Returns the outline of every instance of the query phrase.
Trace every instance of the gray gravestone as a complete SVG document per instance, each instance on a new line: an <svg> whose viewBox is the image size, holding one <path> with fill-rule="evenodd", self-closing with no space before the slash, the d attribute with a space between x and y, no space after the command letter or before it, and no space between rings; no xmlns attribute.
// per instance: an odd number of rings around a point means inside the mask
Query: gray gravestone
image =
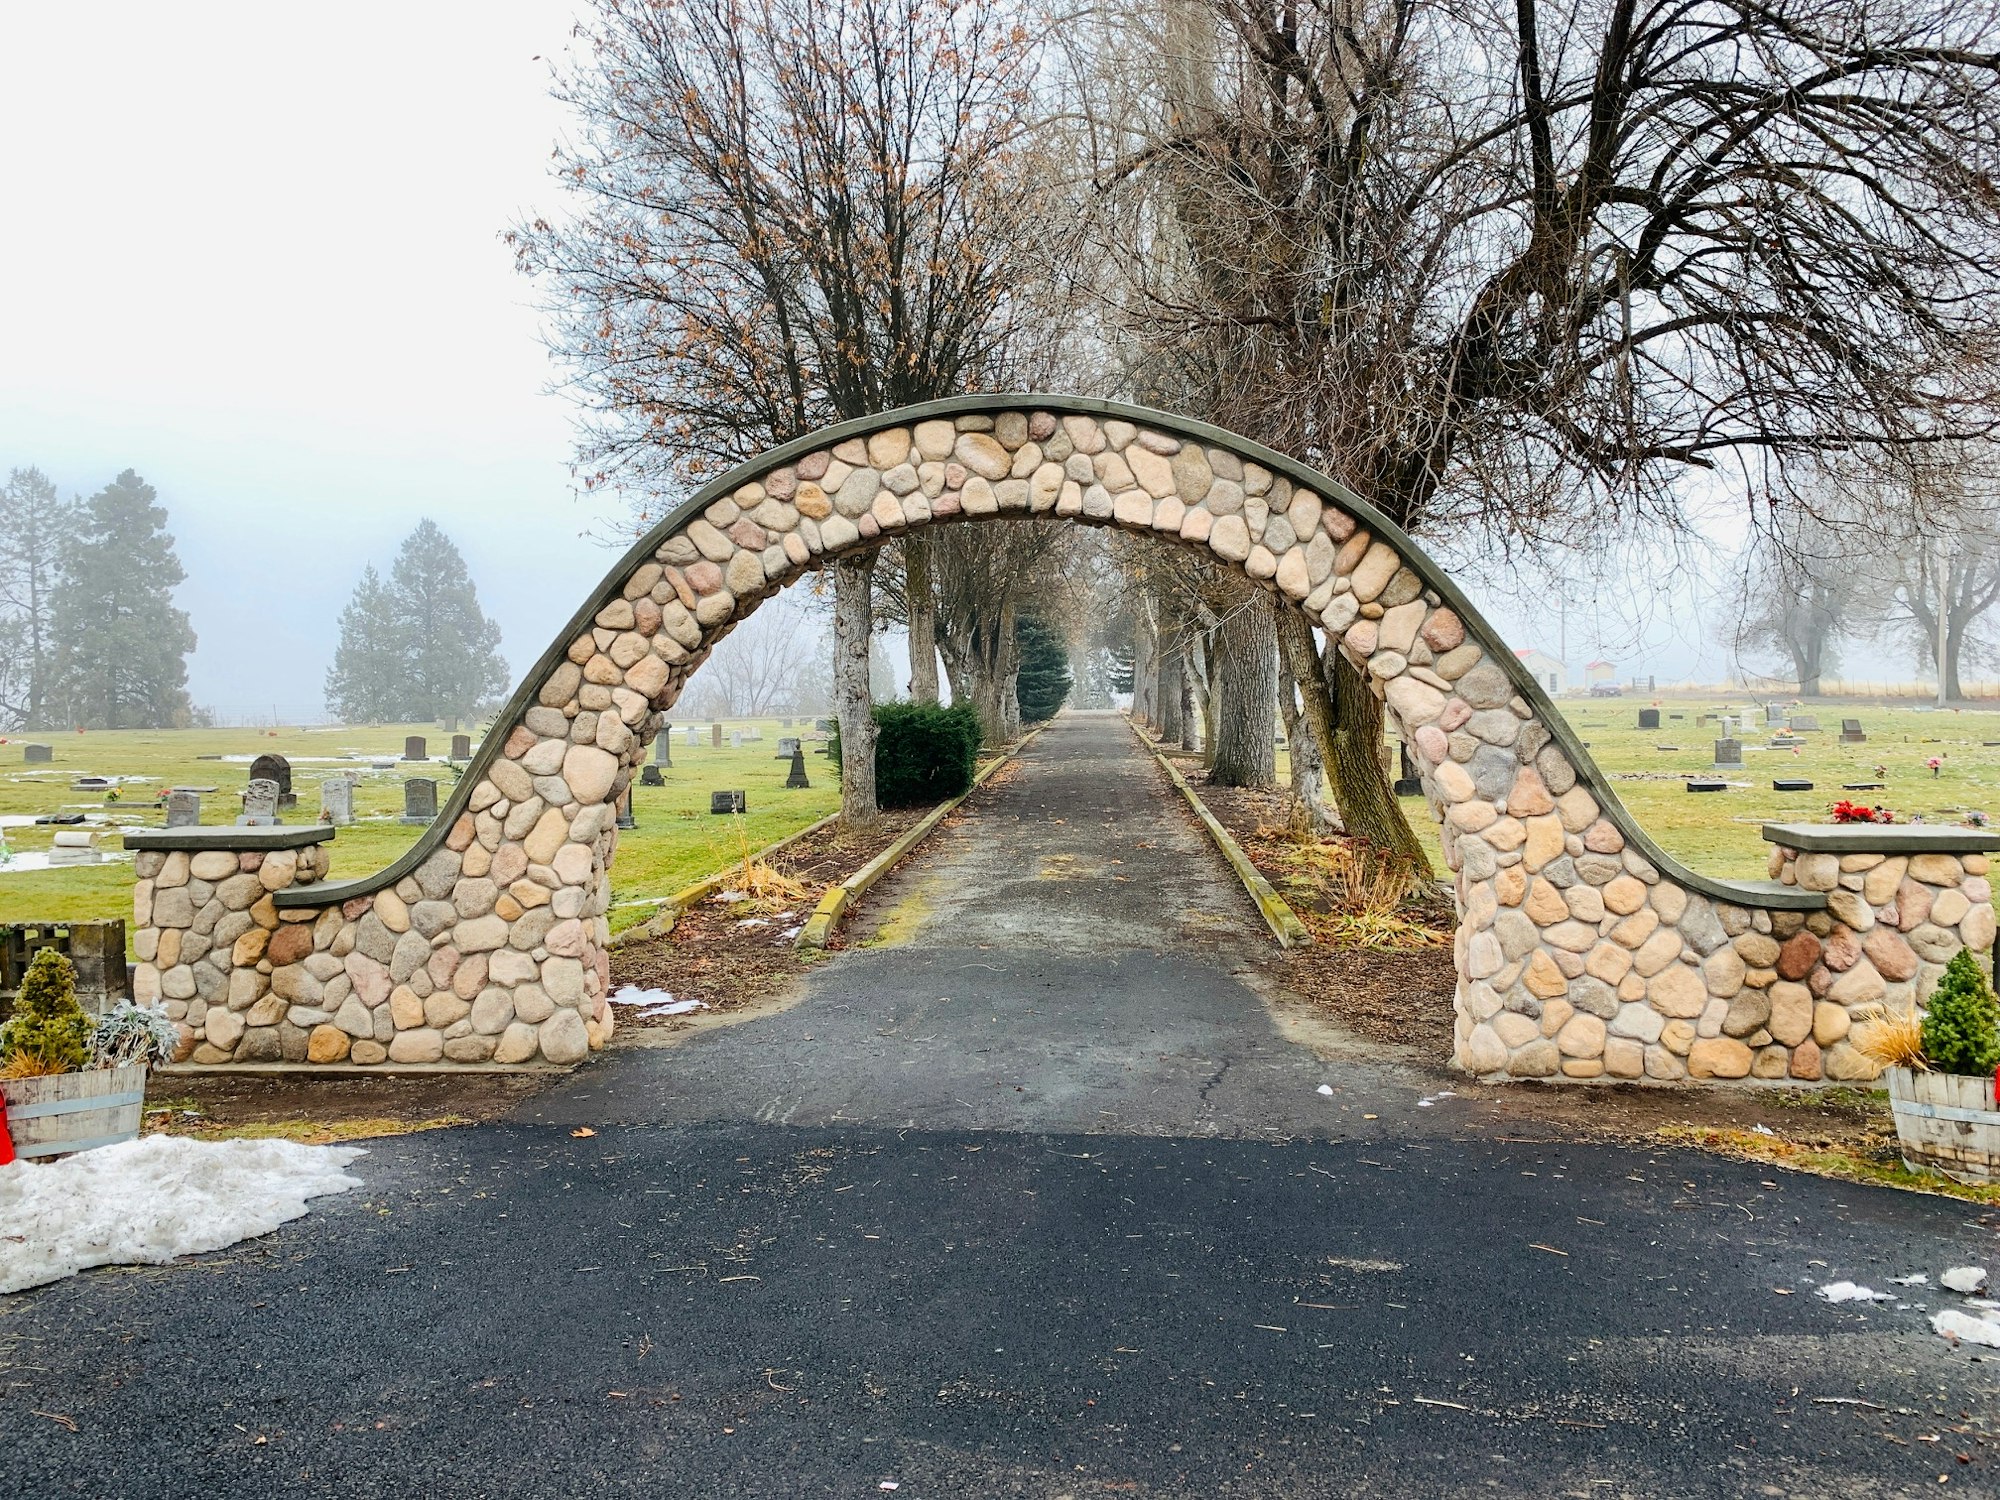
<svg viewBox="0 0 2000 1500"><path fill-rule="evenodd" d="M166 805L166 828L174 828L198 826L200 821L200 796L196 793L179 789L169 792Z"/></svg>
<svg viewBox="0 0 2000 1500"><path fill-rule="evenodd" d="M1817 717L1813 715L1792 715L1789 719L1789 727L1794 732L1819 732L1820 726Z"/></svg>
<svg viewBox="0 0 2000 1500"><path fill-rule="evenodd" d="M404 783L405 807L400 821L405 824L428 824L434 821L437 815L437 782L429 778L407 778Z"/></svg>
<svg viewBox="0 0 2000 1500"><path fill-rule="evenodd" d="M654 761L656 765L671 767L673 763L671 753L671 740L672 724L664 723L661 728L655 743Z"/></svg>
<svg viewBox="0 0 2000 1500"><path fill-rule="evenodd" d="M699 746L701 739L699 729L694 726L689 726L686 731L686 743L691 747Z"/></svg>
<svg viewBox="0 0 2000 1500"><path fill-rule="evenodd" d="M1767 727L1785 724L1788 712L1780 705L1774 703L1765 705L1764 713Z"/></svg>
<svg viewBox="0 0 2000 1500"><path fill-rule="evenodd" d="M744 742L744 736L741 730L730 731L730 748L735 749L741 749Z"/></svg>
<svg viewBox="0 0 2000 1500"><path fill-rule="evenodd" d="M1842 720L1842 726L1838 742L1844 744L1855 744L1866 743L1866 735L1858 719L1847 718Z"/></svg>
<svg viewBox="0 0 2000 1500"><path fill-rule="evenodd" d="M617 801L616 826L622 830L632 830L637 828L633 812L631 788L629 786Z"/></svg>
<svg viewBox="0 0 2000 1500"><path fill-rule="evenodd" d="M1743 767L1741 742L1733 737L1714 740L1714 769L1735 769L1739 770Z"/></svg>
<svg viewBox="0 0 2000 1500"><path fill-rule="evenodd" d="M790 767L786 785L787 789L810 789L811 784L808 778L802 747L794 740Z"/></svg>
<svg viewBox="0 0 2000 1500"><path fill-rule="evenodd" d="M720 748L723 742L723 726L719 723L712 723L711 728L711 744L713 748Z"/></svg>
<svg viewBox="0 0 2000 1500"><path fill-rule="evenodd" d="M814 721L816 731L822 733L830 733L834 728L835 720L828 718L819 718Z"/></svg>
<svg viewBox="0 0 2000 1500"><path fill-rule="evenodd" d="M652 787L663 787L665 783L661 768L658 764L647 764L641 768L639 780L640 785Z"/></svg>
<svg viewBox="0 0 2000 1500"><path fill-rule="evenodd" d="M353 821L353 782L346 774L322 779L320 821L336 827L350 826Z"/></svg>
<svg viewBox="0 0 2000 1500"><path fill-rule="evenodd" d="M781 759L790 759L801 750L800 738L788 736L779 738L777 752L774 758Z"/></svg>
<svg viewBox="0 0 2000 1500"><path fill-rule="evenodd" d="M95 864L101 862L95 834L82 831L67 831L55 833L47 858L50 867L84 864Z"/></svg>
<svg viewBox="0 0 2000 1500"><path fill-rule="evenodd" d="M1658 709L1648 708L1639 710L1637 727L1643 730L1657 730L1660 726L1660 713Z"/></svg>
<svg viewBox="0 0 2000 1500"><path fill-rule="evenodd" d="M745 793L740 790L733 791L722 790L711 792L711 814L739 814L747 811L747 803Z"/></svg>
<svg viewBox="0 0 2000 1500"><path fill-rule="evenodd" d="M472 754L472 743L469 735L463 734L454 734L451 743L450 758L458 761L469 760Z"/></svg>
<svg viewBox="0 0 2000 1500"><path fill-rule="evenodd" d="M421 761L427 759L427 745L425 736L407 736L402 757L403 761Z"/></svg>
<svg viewBox="0 0 2000 1500"><path fill-rule="evenodd" d="M236 825L250 827L275 826L279 787L275 781L260 778L250 780L243 796L243 813Z"/></svg>
<svg viewBox="0 0 2000 1500"><path fill-rule="evenodd" d="M46 744L30 743L24 746L24 763L47 763L52 761L53 757L52 747Z"/></svg>

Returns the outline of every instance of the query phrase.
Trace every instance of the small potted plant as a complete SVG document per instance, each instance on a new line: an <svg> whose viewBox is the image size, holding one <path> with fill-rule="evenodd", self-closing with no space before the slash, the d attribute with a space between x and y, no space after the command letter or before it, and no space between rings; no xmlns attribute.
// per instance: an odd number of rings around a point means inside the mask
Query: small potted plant
<svg viewBox="0 0 2000 1500"><path fill-rule="evenodd" d="M44 948L30 963L10 1019L0 1027L0 1116L19 1158L54 1156L135 1138L143 1120L145 1079L151 1066L170 1058L178 1042L178 1029L160 1012L125 1001L97 1020L85 1013L75 998L75 971L66 955Z"/></svg>
<svg viewBox="0 0 2000 1500"><path fill-rule="evenodd" d="M1932 1170L1968 1182L2000 1182L2000 1107L1996 1107L1995 1074L2000 1067L2000 1003L1972 951L1962 949L1950 960L1921 1017L1914 1012L1880 1013L1858 1030L1856 1042L1863 1051L1883 1065L1904 1162L1911 1170Z"/></svg>

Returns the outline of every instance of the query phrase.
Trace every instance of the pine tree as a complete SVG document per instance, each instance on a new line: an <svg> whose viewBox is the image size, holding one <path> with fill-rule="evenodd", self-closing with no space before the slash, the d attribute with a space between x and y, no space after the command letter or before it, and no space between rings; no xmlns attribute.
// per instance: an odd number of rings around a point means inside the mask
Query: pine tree
<svg viewBox="0 0 2000 1500"><path fill-rule="evenodd" d="M53 597L58 579L62 548L75 523L75 503L62 501L54 483L38 468L14 469L0 492L0 604L5 606L9 653L7 708L15 725L43 727L56 656L53 623Z"/></svg>
<svg viewBox="0 0 2000 1500"><path fill-rule="evenodd" d="M1969 1076L1992 1076L2000 1065L2000 1004L1971 950L1963 948L1952 957L1928 1003L1920 1031L1924 1058L1940 1073Z"/></svg>
<svg viewBox="0 0 2000 1500"><path fill-rule="evenodd" d="M326 701L331 710L348 723L377 723L401 718L406 654L393 594L372 564L367 566L350 601L340 616L340 640L325 682Z"/></svg>
<svg viewBox="0 0 2000 1500"><path fill-rule="evenodd" d="M1053 718L1068 697L1072 684L1067 648L1059 635L1041 619L1026 613L1017 620L1015 633L1021 656L1015 691L1022 721L1039 722Z"/></svg>
<svg viewBox="0 0 2000 1500"><path fill-rule="evenodd" d="M173 591L185 578L154 489L128 468L84 505L63 545L51 604L54 669L48 711L84 728L171 727L191 722L185 659L197 642L186 612L174 606Z"/></svg>
<svg viewBox="0 0 2000 1500"><path fill-rule="evenodd" d="M510 677L498 650L499 625L483 614L463 557L448 536L426 517L404 541L392 570L390 584L395 618L405 656L402 714L413 721L469 717L478 705L505 689Z"/></svg>

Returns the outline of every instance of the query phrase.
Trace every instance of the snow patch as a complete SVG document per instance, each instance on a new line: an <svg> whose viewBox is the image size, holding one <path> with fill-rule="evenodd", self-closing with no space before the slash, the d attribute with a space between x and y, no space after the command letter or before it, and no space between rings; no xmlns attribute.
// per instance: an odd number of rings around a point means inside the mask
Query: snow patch
<svg viewBox="0 0 2000 1500"><path fill-rule="evenodd" d="M1891 1294L1878 1292L1850 1281L1841 1281L1823 1285L1817 1289L1816 1295L1831 1303L1858 1301L1872 1302L1893 1300Z"/></svg>
<svg viewBox="0 0 2000 1500"><path fill-rule="evenodd" d="M708 1008L705 1002L692 998L678 1000L669 992L659 989L627 985L610 995L610 1004L643 1008L638 1011L638 1019L688 1014L696 1010Z"/></svg>
<svg viewBox="0 0 2000 1500"><path fill-rule="evenodd" d="M1941 1274L1940 1281L1943 1286L1955 1292L1969 1294L1979 1291L1985 1284L1988 1275L1984 1268L1964 1266L1950 1268Z"/></svg>
<svg viewBox="0 0 2000 1500"><path fill-rule="evenodd" d="M1941 1336L1955 1339L1963 1343L2000 1348L2000 1322L1952 1309L1934 1314L1931 1320L1934 1331Z"/></svg>
<svg viewBox="0 0 2000 1500"><path fill-rule="evenodd" d="M89 1267L117 1263L162 1264L182 1255L215 1250L268 1233L307 1212L307 1199L360 1186L360 1180L340 1170L365 1152L359 1148L308 1146L280 1140L206 1141L156 1135L88 1151L51 1163L19 1161L0 1169L0 1294L59 1280Z"/></svg>

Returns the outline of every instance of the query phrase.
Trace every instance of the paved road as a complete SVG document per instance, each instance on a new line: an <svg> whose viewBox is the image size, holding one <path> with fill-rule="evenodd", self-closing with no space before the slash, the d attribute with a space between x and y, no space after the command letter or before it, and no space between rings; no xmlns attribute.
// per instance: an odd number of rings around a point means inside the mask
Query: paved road
<svg viewBox="0 0 2000 1500"><path fill-rule="evenodd" d="M1809 1287L1991 1258L1992 1232L1967 1205L1846 1186L1688 1154L1519 1141L1460 1100L1415 1107L1430 1078L1364 1061L1323 1062L1243 980L1255 954L1254 916L1110 721L1071 718L1041 738L1020 773L869 909L897 940L829 963L795 1008L670 1049L619 1054L499 1125L383 1142L358 1166L369 1185L270 1237L185 1267L99 1272L0 1304L0 1457L7 1494L114 1496L860 1495L939 1496L1848 1496L1999 1491L1991 1432L2000 1368L1932 1338L1916 1309L1828 1307Z"/></svg>

